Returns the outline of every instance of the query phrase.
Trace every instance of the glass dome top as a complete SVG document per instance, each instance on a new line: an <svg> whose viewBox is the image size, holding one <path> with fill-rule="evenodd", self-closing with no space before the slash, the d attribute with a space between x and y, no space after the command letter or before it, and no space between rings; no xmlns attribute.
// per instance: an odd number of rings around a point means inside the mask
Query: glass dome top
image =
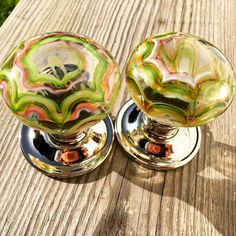
<svg viewBox="0 0 236 236"><path fill-rule="evenodd" d="M78 35L68 33L54 32L40 35L21 42L11 53L5 61L1 69L0 76L0 85L3 97L5 102L12 112L25 124L30 127L54 134L72 134L80 131L96 123L104 118L111 110L116 98L120 84L120 75L118 66L109 52L101 46L91 39Z"/></svg>
<svg viewBox="0 0 236 236"><path fill-rule="evenodd" d="M160 35L154 35L146 39L135 48L129 59L126 70L126 76L127 84L130 94L137 106L141 109L151 118L162 124L177 127L189 127L202 125L211 121L223 113L232 101L235 91L235 75L229 62L219 49L208 42L198 37L182 33L169 33Z"/></svg>

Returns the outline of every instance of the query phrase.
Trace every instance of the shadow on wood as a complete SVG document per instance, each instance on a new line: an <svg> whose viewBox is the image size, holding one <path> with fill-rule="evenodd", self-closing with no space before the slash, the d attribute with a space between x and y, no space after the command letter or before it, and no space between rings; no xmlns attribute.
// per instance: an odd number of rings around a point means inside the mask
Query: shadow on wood
<svg viewBox="0 0 236 236"><path fill-rule="evenodd" d="M181 204L183 202L197 210L201 216L203 215L220 233L224 234L228 232L227 225L222 224L222 218L229 222L233 223L234 209L229 207L234 205L236 194L232 192L235 181L233 177L236 166L235 159L236 147L215 141L209 127L205 126L204 128L202 144L206 146L200 150L198 155L187 165L182 168L170 171L157 171L149 170L140 166L131 160L120 146L115 142L113 149L114 157L109 159L94 171L84 176L71 179L65 179L59 180L71 184L76 184L93 182L105 178L104 185L106 181L109 181L110 172L114 172L123 178L118 196L111 192L115 197L109 197L109 202L104 206L106 212L96 226L96 235L114 235L118 232L125 233L126 224L130 213L127 209L129 203L135 195L133 185L137 186L153 194L160 196L162 202L166 201L166 209L160 208L155 209L151 208L147 210L157 214L157 232L161 232L162 228L169 227L173 229L177 227L163 225L165 217L172 217L177 214L178 218L182 215L174 211L180 211L182 207L175 207L174 204ZM207 147L212 148L204 153ZM150 206L151 196L148 201ZM177 224L173 219L173 224ZM165 210L169 209L168 214ZM110 186L112 190L114 186Z"/></svg>

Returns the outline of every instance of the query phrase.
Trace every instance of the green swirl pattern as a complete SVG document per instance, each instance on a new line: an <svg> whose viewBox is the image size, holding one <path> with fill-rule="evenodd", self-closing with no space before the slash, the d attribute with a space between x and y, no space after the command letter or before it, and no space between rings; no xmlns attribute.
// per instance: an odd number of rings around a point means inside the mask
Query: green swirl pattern
<svg viewBox="0 0 236 236"><path fill-rule="evenodd" d="M235 91L235 75L229 62L219 49L202 39L191 35L180 33L169 33L160 35L154 35L146 39L137 46L132 53L129 59L126 70L126 75L127 85L131 96L139 108L143 110L150 118L156 120L157 122L175 127L189 127L202 125L211 121L223 113L232 101Z"/></svg>
<svg viewBox="0 0 236 236"><path fill-rule="evenodd" d="M0 76L0 86L4 100L7 105L14 114L26 125L53 134L62 134L67 135L76 133L96 123L108 115L114 104L120 85L120 75L118 66L113 58L108 51L92 40L83 36L67 33L56 32L41 35L31 38L20 43L11 53L5 61L1 69Z"/></svg>

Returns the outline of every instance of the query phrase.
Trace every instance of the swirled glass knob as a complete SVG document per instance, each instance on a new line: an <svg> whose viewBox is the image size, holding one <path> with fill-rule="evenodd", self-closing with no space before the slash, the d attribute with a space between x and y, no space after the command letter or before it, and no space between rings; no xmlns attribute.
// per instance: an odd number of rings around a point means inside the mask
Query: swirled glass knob
<svg viewBox="0 0 236 236"><path fill-rule="evenodd" d="M49 175L59 177L69 177L79 175L92 170L102 162L109 153L113 137L113 129L111 121L108 115L114 104L120 84L120 75L118 66L109 52L93 40L83 36L69 33L54 32L36 36L21 42L5 60L1 69L0 84L4 101L16 117L20 119L25 125L22 130L21 146L24 154L31 164Z"/></svg>
<svg viewBox="0 0 236 236"><path fill-rule="evenodd" d="M192 35L181 33L166 33L168 34L154 35L146 39L137 46L133 51L128 61L126 71L126 79L129 92L134 102L130 101L122 108L118 116L116 127L118 139L122 145L135 159L145 166L157 169L166 169L179 167L191 160L199 148L201 134L200 129L196 127L211 122L225 111L232 101L235 91L235 75L229 62L220 50L208 42L198 37ZM194 127L196 128L182 128L184 127Z"/></svg>

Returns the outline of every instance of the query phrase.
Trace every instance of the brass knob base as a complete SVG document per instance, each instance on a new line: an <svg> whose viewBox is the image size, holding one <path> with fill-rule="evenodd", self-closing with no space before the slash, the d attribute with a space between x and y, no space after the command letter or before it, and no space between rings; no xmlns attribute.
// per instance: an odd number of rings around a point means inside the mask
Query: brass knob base
<svg viewBox="0 0 236 236"><path fill-rule="evenodd" d="M21 148L24 155L30 164L50 177L61 178L68 178L78 176L90 172L101 164L106 158L110 152L114 138L114 130L111 119L108 115L106 118L90 128L85 132L80 135L77 135L78 141L76 139L72 142L70 136L70 143L67 144L65 138L61 142L57 139L56 141L52 139L52 136L40 131L35 130L26 126L22 126L21 137Z"/></svg>
<svg viewBox="0 0 236 236"><path fill-rule="evenodd" d="M139 110L132 100L130 100L122 107L118 114L116 121L115 130L118 141L130 156L134 160L145 167L158 170L163 170L174 169L184 165L190 161L195 156L199 149L201 140L201 131L199 127L189 128L182 128L176 129L161 125L154 127L153 122L148 121L143 112Z"/></svg>

